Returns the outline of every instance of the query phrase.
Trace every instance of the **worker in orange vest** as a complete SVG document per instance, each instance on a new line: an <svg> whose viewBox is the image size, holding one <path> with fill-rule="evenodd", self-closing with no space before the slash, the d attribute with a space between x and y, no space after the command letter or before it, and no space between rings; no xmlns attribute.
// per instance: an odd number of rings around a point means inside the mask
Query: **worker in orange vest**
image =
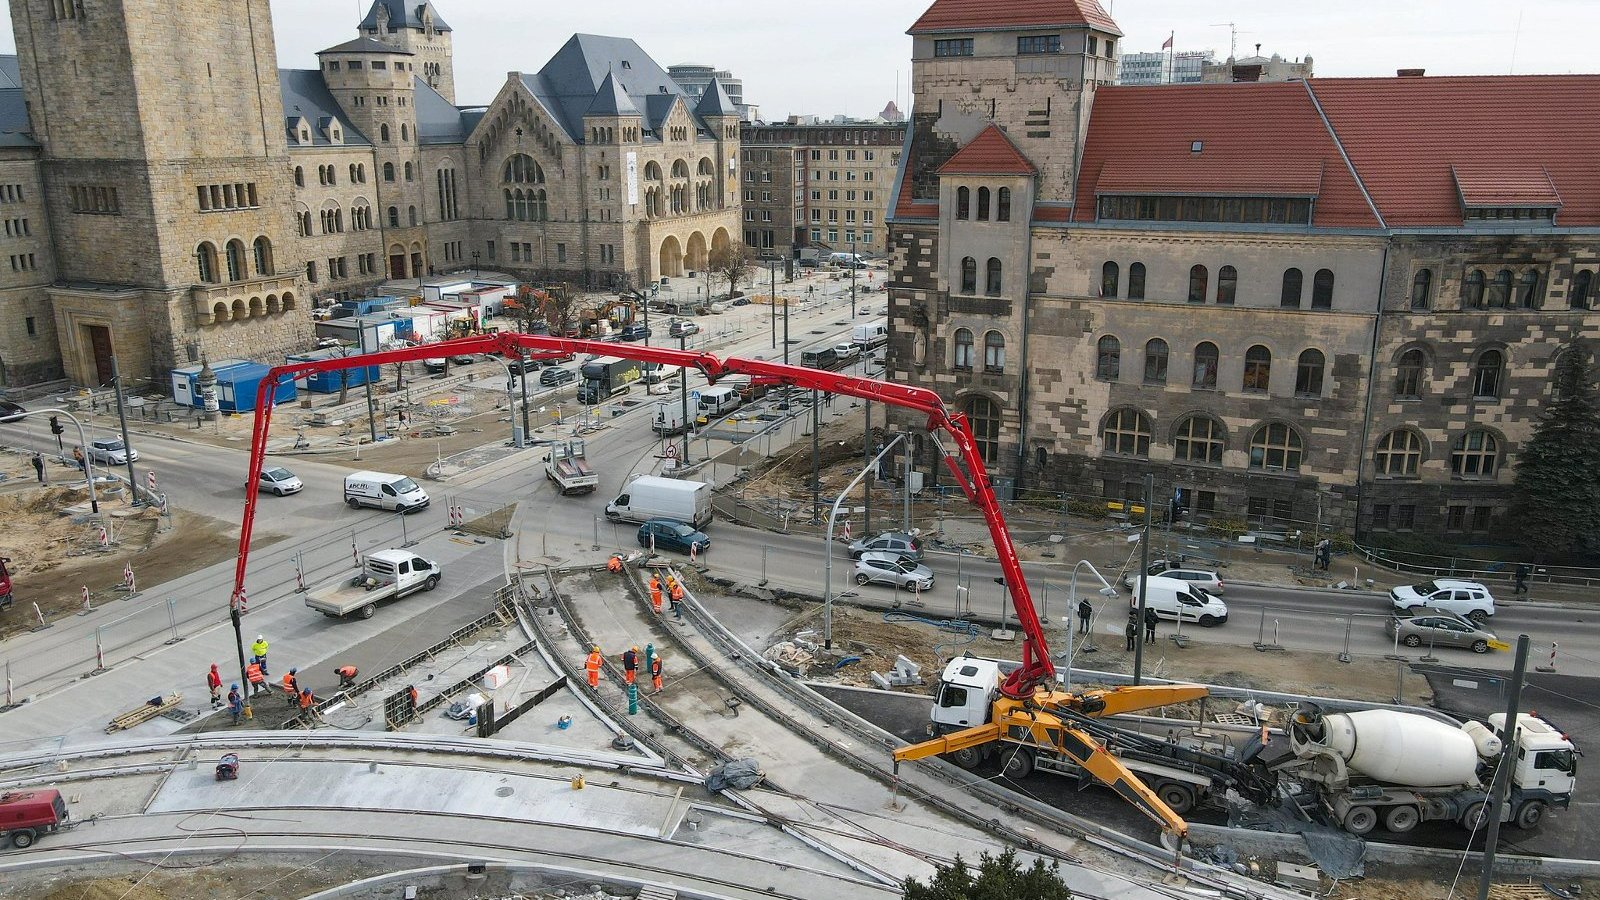
<svg viewBox="0 0 1600 900"><path fill-rule="evenodd" d="M662 674L663 666L662 659L658 654L651 659L651 674L654 691L657 693L661 692L663 687L663 678Z"/></svg>
<svg viewBox="0 0 1600 900"><path fill-rule="evenodd" d="M674 579L670 579L670 598L672 609L674 616L681 619L681 604L684 598L684 590L681 584Z"/></svg>
<svg viewBox="0 0 1600 900"><path fill-rule="evenodd" d="M653 573L649 582L649 590L652 608L657 615L662 612L662 587L659 575Z"/></svg>
<svg viewBox="0 0 1600 900"><path fill-rule="evenodd" d="M265 676L258 662L250 662L246 669L246 675L249 686L249 696L253 697L268 690L266 685Z"/></svg>
<svg viewBox="0 0 1600 900"><path fill-rule="evenodd" d="M292 704L297 701L300 691L297 681L297 669L292 669L282 677L282 685L287 701Z"/></svg>
<svg viewBox="0 0 1600 900"><path fill-rule="evenodd" d="M635 645L625 652L622 656L622 663L625 682L630 685L634 685L638 666L638 649Z"/></svg>
<svg viewBox="0 0 1600 900"><path fill-rule="evenodd" d="M598 688L599 676L603 660L599 646L595 644L585 663L585 667L588 683L591 688Z"/></svg>
<svg viewBox="0 0 1600 900"><path fill-rule="evenodd" d="M358 673L357 667L350 665L344 665L339 667L335 671L339 678L339 688L346 688L352 687L356 684L356 680Z"/></svg>
<svg viewBox="0 0 1600 900"><path fill-rule="evenodd" d="M311 690L309 688L302 690L299 696L299 705L302 712L309 711L315 703L315 699Z"/></svg>
<svg viewBox="0 0 1600 900"><path fill-rule="evenodd" d="M620 555L613 554L608 561L607 567L610 572L619 573L623 570L623 562Z"/></svg>

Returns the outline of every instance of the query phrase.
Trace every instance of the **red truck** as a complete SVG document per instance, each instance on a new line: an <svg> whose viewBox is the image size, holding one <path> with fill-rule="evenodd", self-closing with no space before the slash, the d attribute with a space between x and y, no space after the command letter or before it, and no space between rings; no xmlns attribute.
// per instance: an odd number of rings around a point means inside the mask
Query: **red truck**
<svg viewBox="0 0 1600 900"><path fill-rule="evenodd" d="M0 844L8 837L12 846L21 849L31 846L39 834L54 832L69 825L69 815L66 805L59 792L53 788L0 794Z"/></svg>
<svg viewBox="0 0 1600 900"><path fill-rule="evenodd" d="M12 580L9 571L10 558L0 557L0 609L4 609L12 605L13 599Z"/></svg>

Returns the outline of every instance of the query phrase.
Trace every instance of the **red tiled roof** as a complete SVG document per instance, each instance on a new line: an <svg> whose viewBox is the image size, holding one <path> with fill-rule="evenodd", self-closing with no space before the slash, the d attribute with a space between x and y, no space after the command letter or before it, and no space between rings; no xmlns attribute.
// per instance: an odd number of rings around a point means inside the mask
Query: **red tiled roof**
<svg viewBox="0 0 1600 900"><path fill-rule="evenodd" d="M1037 170L996 125L990 124L938 169L939 175L1036 175Z"/></svg>
<svg viewBox="0 0 1600 900"><path fill-rule="evenodd" d="M1077 185L1074 220L1095 222L1097 193L1192 194L1212 193L1238 196L1315 195L1313 225L1320 227L1381 227L1379 222L1301 82L1102 88L1096 92ZM1202 143L1198 155L1191 150L1195 141Z"/></svg>
<svg viewBox="0 0 1600 900"><path fill-rule="evenodd" d="M909 34L987 29L1065 26L1089 26L1119 35L1123 34L1114 21L1100 6L1097 0L936 0L909 30Z"/></svg>
<svg viewBox="0 0 1600 900"><path fill-rule="evenodd" d="M1561 200L1547 172L1542 166L1518 167L1511 161L1502 166L1491 168L1481 167L1451 166L1463 207L1561 207Z"/></svg>
<svg viewBox="0 0 1600 900"><path fill-rule="evenodd" d="M1562 202L1558 225L1600 226L1600 118L1591 113L1600 106L1600 75L1316 79L1308 83L1389 227L1461 225L1461 196L1452 170L1469 173L1476 196L1491 196L1502 191L1495 184L1511 185L1513 197L1527 187L1529 171L1542 169Z"/></svg>

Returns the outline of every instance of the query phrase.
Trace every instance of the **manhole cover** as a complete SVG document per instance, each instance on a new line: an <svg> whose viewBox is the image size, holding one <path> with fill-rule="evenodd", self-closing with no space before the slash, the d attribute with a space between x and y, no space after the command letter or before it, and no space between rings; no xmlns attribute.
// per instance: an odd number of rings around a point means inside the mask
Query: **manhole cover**
<svg viewBox="0 0 1600 900"><path fill-rule="evenodd" d="M501 786L495 790L496 796L503 798L511 796L514 792L514 788L507 786Z"/></svg>

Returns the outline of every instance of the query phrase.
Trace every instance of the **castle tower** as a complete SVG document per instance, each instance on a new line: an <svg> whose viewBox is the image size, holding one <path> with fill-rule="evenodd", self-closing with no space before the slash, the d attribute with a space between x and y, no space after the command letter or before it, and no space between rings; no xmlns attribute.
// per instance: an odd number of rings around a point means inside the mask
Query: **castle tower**
<svg viewBox="0 0 1600 900"><path fill-rule="evenodd" d="M374 0L372 7L359 26L362 35L415 55L418 75L452 104L456 102L452 57L453 51L452 30L436 13L431 2L414 0Z"/></svg>
<svg viewBox="0 0 1600 900"><path fill-rule="evenodd" d="M297 280L300 263L290 258L294 231L285 174L288 162L269 0L246 0L225 4L196 0L10 0L32 133L40 144L45 198L57 248L58 282L50 291L66 375L81 384L105 384L114 352L126 377L164 379L166 370L201 358L266 357L299 346L309 335Z"/></svg>

